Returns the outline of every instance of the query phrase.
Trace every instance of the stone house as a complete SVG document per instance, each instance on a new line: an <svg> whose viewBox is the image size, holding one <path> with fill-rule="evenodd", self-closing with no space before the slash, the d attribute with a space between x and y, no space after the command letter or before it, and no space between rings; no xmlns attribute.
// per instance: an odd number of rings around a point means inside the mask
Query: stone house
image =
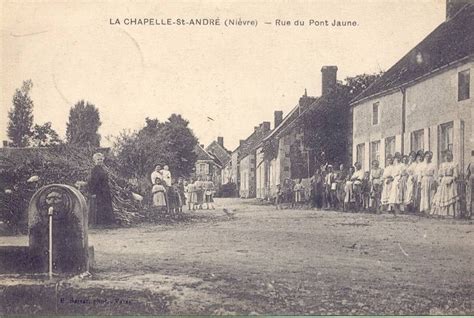
<svg viewBox="0 0 474 318"><path fill-rule="evenodd" d="M240 178L239 191L239 196L243 198L252 198L256 197L256 151L262 141L270 132L270 122L262 122L260 125L255 127L253 133L246 139L240 143L237 157L238 167L238 173Z"/></svg>
<svg viewBox="0 0 474 318"><path fill-rule="evenodd" d="M216 156L210 153L205 150L203 145L195 145L194 151L197 157L195 165L194 177L199 178L206 180L210 176L212 181L216 184L220 184L221 175L220 171L221 171L222 166L220 162Z"/></svg>
<svg viewBox="0 0 474 318"><path fill-rule="evenodd" d="M335 163L347 163L351 147L348 141L351 140L351 119L349 103L349 99L343 100L338 99L339 94L337 80L337 66L325 66L321 68L322 76L322 95L318 97L309 97L306 92L300 99L297 105L282 119L282 112L275 112L275 128L263 141L257 151L258 156L257 161L262 168L257 170L257 198L268 199L274 197L276 193L277 185L282 183L287 178L295 180L301 179L309 193L310 178L318 165L326 162ZM323 135L333 143L341 145L339 151L326 155L321 147L311 147L313 138L319 140ZM342 134L334 134L338 124L344 124L345 128ZM331 121L325 123L328 113L334 113ZM335 120L337 125L333 125Z"/></svg>
<svg viewBox="0 0 474 318"><path fill-rule="evenodd" d="M472 96L473 86L471 79L471 71L474 65L474 3L470 1L451 1L447 0L447 19L388 70L384 75L364 91L351 102L353 113L353 161L360 161L366 171L370 168L370 162L377 158L384 167L387 155L393 155L396 151L407 155L410 151L429 150L433 152L433 161L438 165L444 161L447 149L451 151L462 172L472 160L474 153L474 131L473 127L474 105Z"/></svg>

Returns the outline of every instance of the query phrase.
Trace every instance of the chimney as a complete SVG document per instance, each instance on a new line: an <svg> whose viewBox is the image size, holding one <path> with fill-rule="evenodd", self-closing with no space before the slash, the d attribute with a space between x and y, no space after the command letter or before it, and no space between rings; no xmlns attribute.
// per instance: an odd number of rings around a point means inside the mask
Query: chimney
<svg viewBox="0 0 474 318"><path fill-rule="evenodd" d="M267 121L263 122L262 121L261 128L262 133L266 133L266 132L270 131L270 127L271 123Z"/></svg>
<svg viewBox="0 0 474 318"><path fill-rule="evenodd" d="M451 19L466 5L470 3L473 3L472 0L447 0L446 3L446 20L450 20Z"/></svg>
<svg viewBox="0 0 474 318"><path fill-rule="evenodd" d="M7 140L3 140L3 148L9 147L8 146L8 141Z"/></svg>
<svg viewBox="0 0 474 318"><path fill-rule="evenodd" d="M245 141L246 140L240 140L239 142L239 146L242 147Z"/></svg>
<svg viewBox="0 0 474 318"><path fill-rule="evenodd" d="M323 66L321 70L322 74L322 96L326 95L331 92L335 88L337 80L337 70L338 70L337 66Z"/></svg>
<svg viewBox="0 0 474 318"><path fill-rule="evenodd" d="M259 126L255 126L254 128L254 132L257 132L259 130Z"/></svg>
<svg viewBox="0 0 474 318"><path fill-rule="evenodd" d="M224 138L220 136L218 137L217 138L217 143L222 147L224 147Z"/></svg>
<svg viewBox="0 0 474 318"><path fill-rule="evenodd" d="M204 149L204 144L200 144L200 147Z"/></svg>
<svg viewBox="0 0 474 318"><path fill-rule="evenodd" d="M274 114L274 128L275 128L280 125L283 120L283 112L281 111L275 111Z"/></svg>

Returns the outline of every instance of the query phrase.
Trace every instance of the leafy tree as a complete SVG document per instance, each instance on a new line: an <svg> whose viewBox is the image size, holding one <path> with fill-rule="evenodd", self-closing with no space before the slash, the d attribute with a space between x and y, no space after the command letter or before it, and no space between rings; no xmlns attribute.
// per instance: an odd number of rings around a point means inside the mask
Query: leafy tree
<svg viewBox="0 0 474 318"><path fill-rule="evenodd" d="M196 159L194 152L194 148L198 141L188 126L189 122L184 119L179 115L172 114L166 122L162 123L155 119L146 118L146 124L141 130L133 132L124 131L115 139L114 146L114 151L124 172L128 176L141 177L148 176L157 164L168 165L174 176L187 176L192 172Z"/></svg>
<svg viewBox="0 0 474 318"><path fill-rule="evenodd" d="M320 103L329 106L311 108L302 118L305 130L305 147L315 150L315 162L318 166L329 162L333 164L348 163L351 152L350 146L351 142L352 117L350 101L358 95L382 75L382 73L376 74L364 74L346 78L345 83L339 83L334 91L327 95L320 97Z"/></svg>
<svg viewBox="0 0 474 318"><path fill-rule="evenodd" d="M13 99L13 106L8 115L9 119L8 128L8 136L12 142L12 146L17 147L25 147L29 145L29 139L32 134L33 116L33 102L30 97L29 93L32 88L33 84L31 80L24 81L21 89L16 89Z"/></svg>
<svg viewBox="0 0 474 318"><path fill-rule="evenodd" d="M196 158L196 154L194 153L194 149L197 143L197 139L188 126L189 122L183 118L178 114L172 114L164 124L163 128L164 140L168 142L166 145L169 151L168 159L166 163L173 169L178 176L188 176L192 171L195 165Z"/></svg>
<svg viewBox="0 0 474 318"><path fill-rule="evenodd" d="M357 75L353 77L347 77L345 80L344 86L349 90L349 94L350 94L352 98L354 98L367 88L374 82L383 75L383 71L378 73L370 74L363 74Z"/></svg>
<svg viewBox="0 0 474 318"><path fill-rule="evenodd" d="M55 130L51 126L51 122L47 122L42 125L35 124L34 128L33 128L31 140L34 147L46 147L60 144L61 142L59 136Z"/></svg>
<svg viewBox="0 0 474 318"><path fill-rule="evenodd" d="M69 118L67 125L66 134L67 142L73 145L93 147L99 147L101 138L98 132L101 123L98 109L93 105L88 102L86 103L82 99L70 109Z"/></svg>

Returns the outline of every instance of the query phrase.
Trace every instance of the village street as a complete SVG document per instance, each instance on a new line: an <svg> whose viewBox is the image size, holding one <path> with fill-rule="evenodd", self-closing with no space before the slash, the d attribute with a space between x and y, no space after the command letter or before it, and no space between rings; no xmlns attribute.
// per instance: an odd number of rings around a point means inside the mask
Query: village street
<svg viewBox="0 0 474 318"><path fill-rule="evenodd" d="M474 235L471 221L439 220L407 216L359 214L308 210L275 210L272 206L257 204L255 200L217 199L218 206L215 211L199 211L203 218L186 224L170 225L144 225L128 229L90 230L89 243L94 246L97 269L91 278L69 280L58 296L57 312L86 313L93 307L95 313L244 314L270 313L277 314L437 314L472 314L472 292L474 285L473 265ZM2 245L27 244L27 237L1 237ZM101 298L115 298L115 304L105 303L91 304Z"/></svg>

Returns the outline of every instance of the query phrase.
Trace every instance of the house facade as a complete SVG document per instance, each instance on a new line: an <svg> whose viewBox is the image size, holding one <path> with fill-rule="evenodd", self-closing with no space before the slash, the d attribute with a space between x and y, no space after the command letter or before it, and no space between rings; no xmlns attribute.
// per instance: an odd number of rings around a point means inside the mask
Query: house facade
<svg viewBox="0 0 474 318"><path fill-rule="evenodd" d="M216 184L220 184L222 166L220 164L219 160L213 155L209 153L205 150L203 145L196 145L193 151L197 154L197 159L195 164L195 168L193 177L202 179L203 180L207 180L210 176L212 181Z"/></svg>
<svg viewBox="0 0 474 318"><path fill-rule="evenodd" d="M473 128L474 106L472 95L474 86L471 76L474 64L474 4L460 1L453 5L449 0L447 20L436 29L392 67L377 81L352 101L353 113L353 161L361 162L365 170L369 170L371 161L379 160L384 167L386 157L397 152L407 154L411 151L428 150L433 152L433 162L438 165L446 160L446 151L451 151L458 166L462 172L472 160L474 153L474 132Z"/></svg>
<svg viewBox="0 0 474 318"><path fill-rule="evenodd" d="M254 128L254 132L245 140L239 145L238 165L239 163L238 171L240 179L239 190L239 194L241 198L253 198L257 197L257 149L259 148L262 141L270 132L270 122L264 122Z"/></svg>
<svg viewBox="0 0 474 318"><path fill-rule="evenodd" d="M285 179L291 179L295 181L301 179L309 196L310 184L310 179L318 165L329 162L333 164L340 163L347 163L346 154L350 153L351 148L346 140L351 140L351 131L348 127L352 124L350 113L349 98L338 99L339 93L337 81L337 66L323 66L321 70L322 76L322 95L318 97L307 96L306 91L297 104L283 119L282 112L275 112L275 129L263 140L261 148L263 153L257 159L257 197L267 199L275 197L278 185L283 183ZM332 151L326 157L324 153L328 147L311 147L312 140L318 140L325 137L331 143L343 146L329 147ZM336 135L333 129L337 129L344 132ZM342 123L347 124L342 128ZM330 118L326 115L330 113ZM263 163L259 163L263 158Z"/></svg>

